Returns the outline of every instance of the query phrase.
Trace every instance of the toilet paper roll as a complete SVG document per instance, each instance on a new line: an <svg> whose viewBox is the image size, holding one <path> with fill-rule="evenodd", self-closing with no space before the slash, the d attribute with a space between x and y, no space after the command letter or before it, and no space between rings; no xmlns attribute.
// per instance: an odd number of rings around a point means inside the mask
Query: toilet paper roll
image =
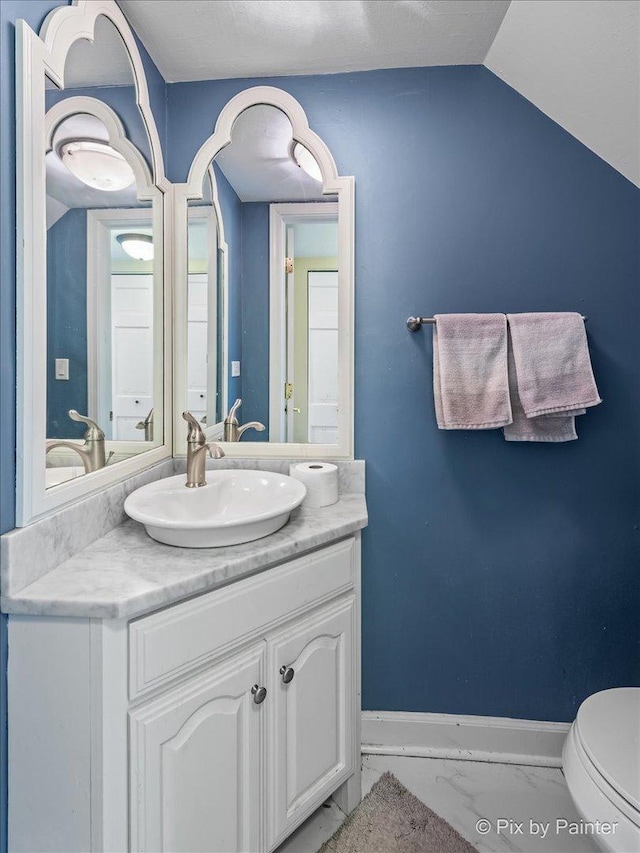
<svg viewBox="0 0 640 853"><path fill-rule="evenodd" d="M304 462L290 464L290 476L302 482L306 487L307 493L302 506L318 508L332 505L338 501L338 471L337 466L329 463L313 462Z"/></svg>

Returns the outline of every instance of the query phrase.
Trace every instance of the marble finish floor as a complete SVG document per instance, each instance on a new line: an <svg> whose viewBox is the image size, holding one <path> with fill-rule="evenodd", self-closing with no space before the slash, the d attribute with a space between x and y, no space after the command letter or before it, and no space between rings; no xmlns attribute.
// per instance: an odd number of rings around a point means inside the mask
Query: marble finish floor
<svg viewBox="0 0 640 853"><path fill-rule="evenodd" d="M389 770L413 793L452 825L482 853L501 853L508 850L517 853L594 853L599 849L590 837L571 835L566 828L556 832L556 821L579 822L579 818L560 769L439 759L375 755L364 755L363 760L363 795L367 792L384 771ZM315 853L340 824L345 816L331 800L328 808L321 808L278 849L278 853ZM483 835L476 830L478 820L489 821L490 831ZM513 822L497 831L496 822L500 819ZM530 820L543 825L537 832L530 825ZM550 824L545 837L541 835L546 824Z"/></svg>

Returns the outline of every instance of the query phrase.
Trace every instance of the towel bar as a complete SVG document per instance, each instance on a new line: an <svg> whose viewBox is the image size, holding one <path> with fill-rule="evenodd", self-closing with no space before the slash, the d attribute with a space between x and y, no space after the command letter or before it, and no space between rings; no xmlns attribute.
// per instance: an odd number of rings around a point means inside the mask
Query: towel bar
<svg viewBox="0 0 640 853"><path fill-rule="evenodd" d="M436 320L435 317L416 317L412 316L407 319L406 324L408 330L412 332L420 330L423 324L435 324ZM583 315L582 318L584 322L587 322L587 317Z"/></svg>

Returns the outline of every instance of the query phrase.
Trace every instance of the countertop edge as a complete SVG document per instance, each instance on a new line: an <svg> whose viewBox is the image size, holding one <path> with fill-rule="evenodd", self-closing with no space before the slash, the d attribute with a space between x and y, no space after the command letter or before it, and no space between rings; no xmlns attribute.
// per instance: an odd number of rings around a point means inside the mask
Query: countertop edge
<svg viewBox="0 0 640 853"><path fill-rule="evenodd" d="M363 513L356 513L349 521L341 521L322 531L315 529L301 535L296 543L296 553L291 554L291 541L286 541L269 548L263 563L259 560L252 566L254 558L249 558L247 569L239 568L234 576L220 577L220 568L215 568L198 576L194 576L146 591L121 601L96 601L77 599L65 600L40 597L28 594L30 588L38 585L38 580L13 595L3 596L1 600L1 611L8 615L63 617L94 619L132 619L190 598L223 587L284 563L362 530L368 523L368 515L363 494Z"/></svg>

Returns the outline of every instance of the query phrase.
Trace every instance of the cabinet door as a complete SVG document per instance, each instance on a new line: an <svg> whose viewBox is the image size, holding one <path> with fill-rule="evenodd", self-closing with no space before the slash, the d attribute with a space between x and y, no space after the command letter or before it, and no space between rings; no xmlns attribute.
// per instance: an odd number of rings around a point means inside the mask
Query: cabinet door
<svg viewBox="0 0 640 853"><path fill-rule="evenodd" d="M319 805L353 771L355 762L353 736L355 705L355 599L351 597L293 624L269 641L269 682L273 684L272 721L270 767L269 845L270 849ZM283 667L293 669L293 678L285 683L291 672L280 673Z"/></svg>
<svg viewBox="0 0 640 853"><path fill-rule="evenodd" d="M257 851L262 849L263 797L264 703L258 704L252 690L253 684L264 685L266 643L260 642L244 652L219 664L130 713L131 765L131 849L135 851L230 853L234 851Z"/></svg>

